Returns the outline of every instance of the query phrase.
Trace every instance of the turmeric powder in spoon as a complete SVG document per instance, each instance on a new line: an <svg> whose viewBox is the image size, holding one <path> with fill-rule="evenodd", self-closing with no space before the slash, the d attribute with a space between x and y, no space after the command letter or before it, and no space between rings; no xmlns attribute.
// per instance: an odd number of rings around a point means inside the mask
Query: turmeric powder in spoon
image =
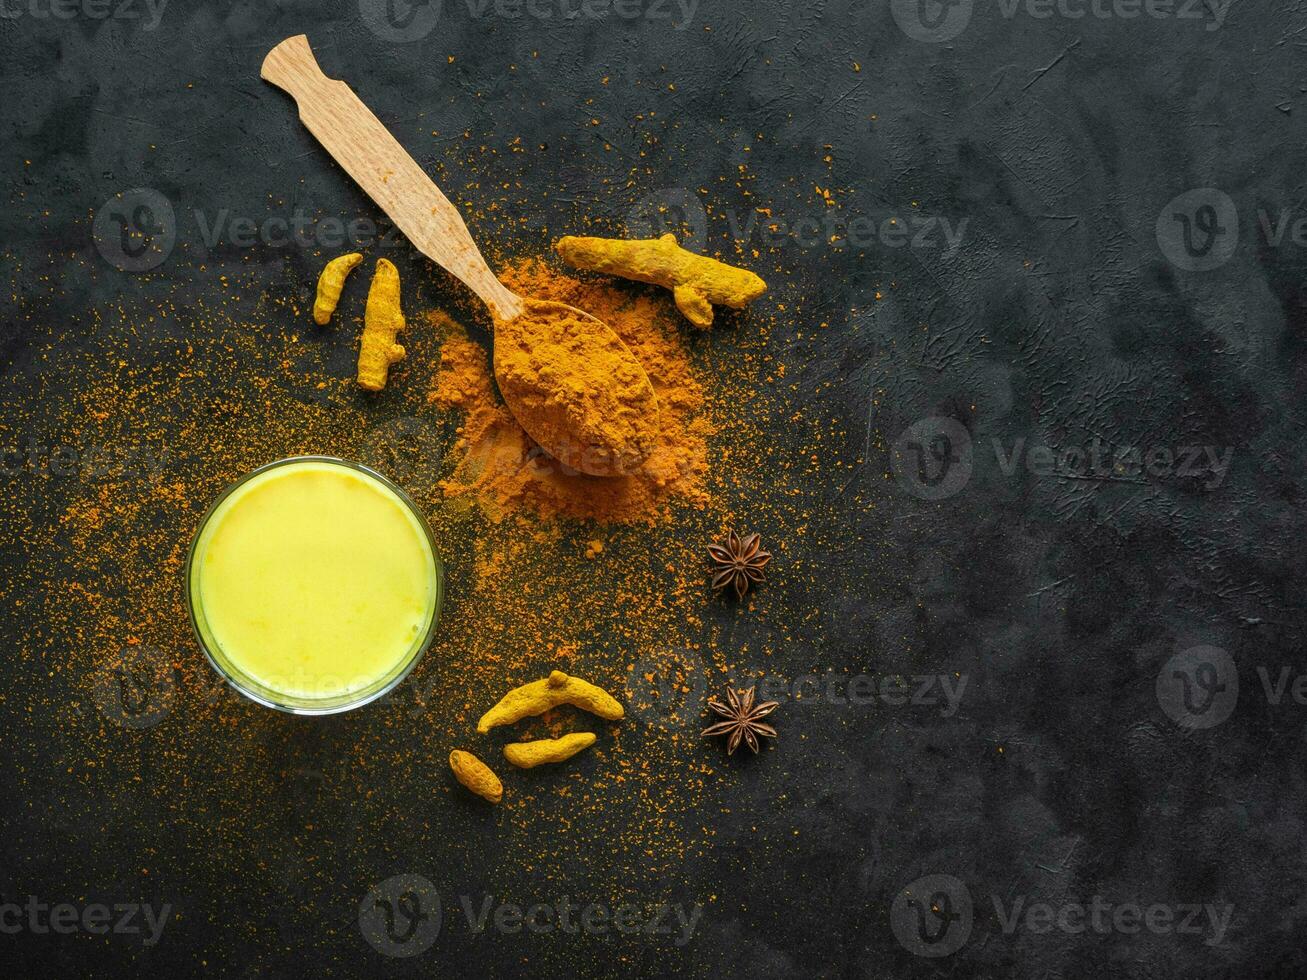
<svg viewBox="0 0 1307 980"><path fill-rule="evenodd" d="M587 474L618 475L632 472L653 452L658 432L658 400L643 369L611 328L597 329L593 318L564 304L526 298L522 312L510 320L495 320L494 369L506 405L528 433L566 466Z"/></svg>

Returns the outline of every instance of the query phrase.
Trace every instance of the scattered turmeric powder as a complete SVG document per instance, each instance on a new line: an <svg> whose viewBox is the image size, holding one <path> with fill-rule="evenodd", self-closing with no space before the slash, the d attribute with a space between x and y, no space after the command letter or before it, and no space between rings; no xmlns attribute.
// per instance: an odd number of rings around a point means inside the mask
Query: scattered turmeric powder
<svg viewBox="0 0 1307 980"><path fill-rule="evenodd" d="M714 316L712 305L717 304L739 309L766 292L766 283L756 274L689 251L679 246L673 234L669 233L655 239L628 240L565 236L554 246L564 261L577 268L614 275L671 289L677 306L689 321L701 329L711 326Z"/></svg>
<svg viewBox="0 0 1307 980"><path fill-rule="evenodd" d="M504 746L504 756L512 764L520 768L532 768L542 764L563 762L591 745L597 740L595 734L590 732L577 732L568 734L556 739L540 739L527 742L511 743Z"/></svg>
<svg viewBox="0 0 1307 980"><path fill-rule="evenodd" d="M491 803L498 803L502 799L503 789L501 781L483 762L470 752L459 750L450 751L449 762L456 778L466 788Z"/></svg>
<svg viewBox="0 0 1307 980"><path fill-rule="evenodd" d="M820 289L799 277L786 284L787 311L755 317L728 337L706 338L683 322L667 290L567 271L552 253L546 270L508 260L504 281L520 293L572 303L609 322L641 360L660 398L659 446L639 474L617 480L564 475L509 418L504 443L482 442L475 426L506 412L494 391L485 344L441 320L438 329L415 329L416 293L403 281L407 356L387 406L349 395L355 377L330 377L304 335L313 293L219 288L194 304L186 291L131 292L122 303L73 305L53 319L44 291L20 288L31 269L10 261L12 312L34 364L58 364L58 371L11 369L0 378L0 446L74 446L81 453L76 478L43 476L68 459L47 459L9 477L0 517L30 557L0 581L0 595L25 638L8 652L14 670L31 679L29 725L14 733L19 754L57 760L74 812L140 807L143 784L120 775L145 758L163 779L147 785L180 833L205 842L191 864L217 881L257 843L285 836L281 812L264 804L287 790L312 792L322 808L349 808L366 826L386 826L429 803L430 787L388 762L436 760L470 740L478 709L519 677L528 656L580 675L635 705L652 695L690 691L703 670L722 681L775 663L788 645L829 642L830 617L804 614L802 597L821 587L815 560L847 543L850 515L882 504L873 481L854 480L838 508L814 506L813 485L846 464L830 445L862 445L771 375L793 351L779 341L821 304ZM389 471L419 500L446 554L458 555L467 574L441 619L441 658L428 658L395 694L396 704L354 728L328 778L268 763L268 725L217 684L179 609L177 583L186 556L181 530L196 525L200 503L269 458L325 450ZM734 832L732 820L716 820L725 755L702 750L694 726L638 727L617 722L596 780L581 777L597 758L520 776L487 815L519 846L496 872L504 888L527 894L541 880L564 880L582 863L594 893L665 896L702 885L693 872ZM789 577L803 587L760 594L762 628L742 648L726 619L705 613L699 542L742 513L798 545ZM84 680L108 653L140 638L189 695L155 730L167 750L149 751L97 711ZM471 145L465 161L491 207L468 218L493 228L508 251L531 252L543 206L513 184L491 181L502 160ZM450 840L447 819L406 823L406 843L420 853L458 856L476 847L475 836ZM575 708L556 709L563 732L541 718L525 719L477 746L503 767L503 742L562 735ZM873 564L842 569L851 587L872 594L899 579L892 540ZM477 476L484 444L520 449L516 465ZM649 529L604 528L605 554L587 563L580 548L596 526L649 520ZM134 324L186 339L168 359L156 357ZM417 725L407 701L456 676L460 696L431 697ZM392 453L396 419L411 414L428 426ZM431 390L467 383L447 413L423 400ZM784 795L786 772L753 772L761 792ZM546 965L563 969L595 959L584 950L561 950ZM366 269L341 301L349 314L367 293ZM441 144L431 152L456 161L473 140ZM113 841L90 841L87 858L111 860ZM222 834L211 834L215 794L225 800ZM95 250L68 260L94 277ZM29 766L13 778L26 787L46 771ZM440 475L461 484L441 500ZM460 349L449 366L440 365L442 346ZM762 857L779 845L774 834L760 843ZM475 500L487 519L458 507ZM195 766L219 752L222 767ZM450 446L453 424L467 443ZM65 326L86 341L69 345Z"/></svg>
<svg viewBox="0 0 1307 980"><path fill-rule="evenodd" d="M319 325L326 326L338 303L347 276L363 259L362 253L354 252L337 257L327 262L318 279L312 319Z"/></svg>
<svg viewBox="0 0 1307 980"><path fill-rule="evenodd" d="M406 326L400 303L400 283L398 270L388 259L379 259L369 291L365 311L365 324L360 346L357 371L358 384L366 390L380 391L386 386L390 366L404 358L406 352L403 346L396 343L396 334Z"/></svg>
<svg viewBox="0 0 1307 980"><path fill-rule="evenodd" d="M510 691L478 720L477 731L484 734L494 727L515 722L525 717L538 715L561 704L570 704L608 720L616 720L624 717L624 708L612 696L598 687L556 669L545 679L523 685Z"/></svg>

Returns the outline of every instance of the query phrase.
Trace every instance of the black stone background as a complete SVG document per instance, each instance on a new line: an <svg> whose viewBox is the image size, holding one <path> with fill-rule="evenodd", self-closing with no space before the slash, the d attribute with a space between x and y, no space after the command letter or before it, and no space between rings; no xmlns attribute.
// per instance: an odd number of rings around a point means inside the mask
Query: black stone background
<svg viewBox="0 0 1307 980"><path fill-rule="evenodd" d="M910 38L885 2L702 1L684 28L657 16L549 19L447 0L434 31L407 44L378 38L352 3L170 3L152 31L138 19L47 16L49 0L5 0L0 68L6 196L1 247L16 287L5 305L37 304L43 328L7 315L0 341L6 373L37 372L36 347L65 330L72 346L89 308L103 311L97 330L121 329L171 290L213 289L202 248L179 249L148 283L106 265L92 281L67 256L91 254L90 217L121 191L153 187L177 208L179 239L195 238L194 210L264 217L292 200L321 215L374 213L293 117L291 102L256 78L262 54L285 35L308 33L328 74L347 78L406 145L426 147L429 130L551 149L504 159L509 178L540 189L552 232L590 212L616 218L644 194L689 187L709 209L708 249L725 250L732 232L723 215L764 205L788 223L829 216L812 187L837 187L840 218L934 215L968 223L958 250L788 239L764 270L775 295L805 297L771 338L806 406L846 435L831 451L864 462L852 478L827 468L809 503L847 526L848 545L831 557L830 586L804 597L819 606L827 647L791 650L796 672L817 661L848 671L873 646L885 672L951 671L970 681L958 717L922 709L885 728L880 704L846 727L809 722L803 750L829 767L789 788L805 833L759 868L736 846L689 872L719 899L689 945L567 935L463 938L410 960L384 959L359 936L357 898L395 867L378 859L372 880L340 880L328 897L274 884L278 842L225 871L241 900L206 909L217 888L150 808L101 814L53 777L30 799L6 765L0 849L4 899L171 901L190 912L155 945L25 933L0 936L0 959L29 977L103 974L494 975L568 971L568 943L587 947L575 970L584 975L860 976L1293 976L1307 973L1303 944L1305 707L1267 696L1257 669L1303 671L1302 539L1303 250L1290 239L1269 240L1259 216L1302 215L1306 13L1300 4L1231 3L1220 25L1181 3L1164 17L1034 15L984 0L945 9L970 22L949 41ZM1002 471L993 441L1083 448L1096 436L1116 446L1233 450L1223 482L1176 474L1102 479ZM1064 904L1098 895L1119 903L1233 905L1228 933L1003 931L993 900ZM955 876L976 905L970 937L951 957L920 957L895 937L891 904L907 884L929 873ZM924 500L888 448L909 425L931 417L957 420L950 451L967 483L942 501ZM1204 187L1230 195L1215 251L1234 244L1227 262L1204 271L1164 255L1156 227L1178 228L1173 197ZM1156 680L1234 680L1219 653L1168 663L1196 645L1227 651L1240 688L1229 719L1212 727L1158 700ZM6 744L23 745L42 674L10 669L3 698ZM0 620L0 672L45 626L9 608ZM310 277L319 260L294 248L254 246L244 260ZM78 833L108 819L92 882L67 869L86 848ZM150 838L161 875L138 877L133 846ZM17 577L34 556L7 544L0 575ZM660 142L647 147L633 118L653 105ZM438 848L408 867L443 870ZM324 835L349 812L317 813ZM740 162L750 167L749 198L734 181ZM102 764L133 772L107 745ZM584 860L567 887L585 895ZM785 420L775 420L778 453L787 451ZM269 798L268 813L293 812L290 801ZM909 638L921 657L895 660ZM853 586L882 576L894 589ZM766 829L767 806L746 818Z"/></svg>

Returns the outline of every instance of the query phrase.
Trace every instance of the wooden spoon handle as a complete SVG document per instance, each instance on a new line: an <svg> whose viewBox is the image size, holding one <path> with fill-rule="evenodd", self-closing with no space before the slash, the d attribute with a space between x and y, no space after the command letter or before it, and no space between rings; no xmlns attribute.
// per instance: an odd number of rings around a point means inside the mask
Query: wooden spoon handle
<svg viewBox="0 0 1307 980"><path fill-rule="evenodd" d="M318 66L305 34L287 38L270 51L262 64L261 77L288 92L296 100L301 121L337 161L419 250L466 284L487 304L496 319L514 319L524 307L521 299L501 284L487 265L456 208L345 82L327 78Z"/></svg>

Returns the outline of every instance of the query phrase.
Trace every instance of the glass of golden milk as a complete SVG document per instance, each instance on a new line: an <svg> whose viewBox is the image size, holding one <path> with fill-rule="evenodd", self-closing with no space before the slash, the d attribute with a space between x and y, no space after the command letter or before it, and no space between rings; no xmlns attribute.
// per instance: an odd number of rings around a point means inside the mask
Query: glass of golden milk
<svg viewBox="0 0 1307 980"><path fill-rule="evenodd" d="M234 688L260 704L296 714L327 714L349 710L384 696L408 675L432 641L443 597L444 573L428 525L413 501L392 481L365 466L330 457L304 456L279 460L259 468L229 487L208 510L191 545L186 572L186 597L192 624L209 661Z"/></svg>

